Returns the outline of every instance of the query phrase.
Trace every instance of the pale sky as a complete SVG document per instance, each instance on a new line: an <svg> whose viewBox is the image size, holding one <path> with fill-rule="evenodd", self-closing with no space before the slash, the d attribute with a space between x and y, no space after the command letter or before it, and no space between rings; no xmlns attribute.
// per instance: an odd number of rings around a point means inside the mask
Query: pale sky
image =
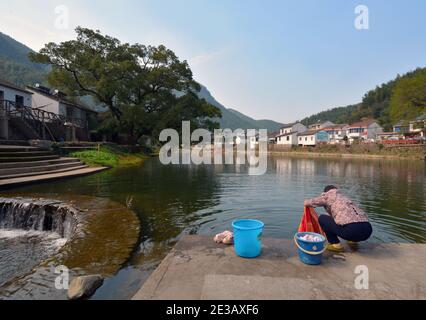
<svg viewBox="0 0 426 320"><path fill-rule="evenodd" d="M417 67L426 67L426 0L366 0L362 1L344 0L304 0L300 1L268 0L124 0L120 1L46 0L31 1L17 0L0 0L0 31L37 50L50 41L61 42L75 37L74 28L79 25L100 30L125 42L149 44L163 44L174 51L181 59L189 62L196 80L205 85L219 102L255 118L289 122L332 107L341 106L359 102L366 91L395 77L397 73L404 73ZM369 8L369 30L357 30L354 25L356 17L355 8L362 3ZM68 23L57 25L63 8L68 10Z"/></svg>

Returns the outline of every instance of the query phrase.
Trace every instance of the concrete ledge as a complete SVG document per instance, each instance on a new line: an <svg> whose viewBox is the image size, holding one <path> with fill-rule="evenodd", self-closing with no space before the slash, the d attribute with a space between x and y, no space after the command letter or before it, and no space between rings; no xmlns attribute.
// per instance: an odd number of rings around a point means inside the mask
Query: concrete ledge
<svg viewBox="0 0 426 320"><path fill-rule="evenodd" d="M79 169L65 172L57 173L34 175L25 177L15 178L0 180L0 190L21 185L31 184L36 183L67 178L69 178L86 175L99 172L108 169L107 167L86 167L88 168Z"/></svg>
<svg viewBox="0 0 426 320"><path fill-rule="evenodd" d="M371 244L361 245L357 251L347 250L344 254L334 255L329 253L325 254L323 264L319 266L307 266L300 262L293 241L284 239L265 239L262 256L256 259L243 259L236 256L232 246L216 245L210 237L194 236L184 236L132 299L163 299L167 300L208 299L236 299L251 300L274 299L426 299L426 280L423 275L426 262L426 244ZM357 290L354 285L354 281L357 276L354 269L361 264L367 266L369 271L369 290Z"/></svg>

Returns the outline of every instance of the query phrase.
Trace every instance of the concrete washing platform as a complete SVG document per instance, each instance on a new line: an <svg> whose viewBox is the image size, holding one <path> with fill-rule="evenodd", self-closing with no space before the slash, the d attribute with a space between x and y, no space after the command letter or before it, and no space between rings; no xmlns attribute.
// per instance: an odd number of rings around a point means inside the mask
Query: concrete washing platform
<svg viewBox="0 0 426 320"><path fill-rule="evenodd" d="M217 300L221 299L242 300L289 299L426 299L426 278L424 274L426 262L426 244L362 244L355 252L349 249L343 254L326 253L323 262L320 266L307 266L299 261L293 241L284 239L263 239L263 254L257 259L242 259L235 255L233 246L217 245L210 237L194 236L184 236L132 299L162 299L169 300L206 299ZM360 275L355 272L356 266L368 266L369 289L355 289L355 278Z"/></svg>

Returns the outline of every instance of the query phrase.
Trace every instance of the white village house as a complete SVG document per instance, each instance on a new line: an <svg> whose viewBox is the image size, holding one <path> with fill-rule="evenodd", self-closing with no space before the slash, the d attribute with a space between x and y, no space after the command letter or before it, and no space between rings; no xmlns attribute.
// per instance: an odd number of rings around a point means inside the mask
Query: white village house
<svg viewBox="0 0 426 320"><path fill-rule="evenodd" d="M64 141L90 140L89 133L89 125L88 121L90 117L96 122L96 112L85 106L70 101L66 99L66 95L58 91L51 91L48 88L37 85L33 87L22 88L6 81L0 80L0 139L26 139Z"/></svg>
<svg viewBox="0 0 426 320"><path fill-rule="evenodd" d="M424 114L409 122L409 132L418 134L422 137L425 137L426 135L426 114Z"/></svg>
<svg viewBox="0 0 426 320"><path fill-rule="evenodd" d="M67 94L57 90L52 90L37 84L33 87L27 85L27 90L32 93L32 107L59 115L64 117L70 121L74 121L77 126L81 126L86 122L90 115L96 114L97 112L81 104L73 102L67 99Z"/></svg>
<svg viewBox="0 0 426 320"><path fill-rule="evenodd" d="M303 132L307 130L306 126L299 122L289 124L285 125L281 128L279 133L276 137L276 143L279 145L286 145L290 146L299 144L298 143L297 134Z"/></svg>
<svg viewBox="0 0 426 320"><path fill-rule="evenodd" d="M336 144L343 143L345 138L347 135L347 128L350 126L347 124L336 124L331 126L323 128L324 131L328 133L329 137L329 143L332 144Z"/></svg>
<svg viewBox="0 0 426 320"><path fill-rule="evenodd" d="M328 143L329 141L329 135L326 131L322 130L308 130L298 134L298 145L301 146L315 146L320 143Z"/></svg>
<svg viewBox="0 0 426 320"><path fill-rule="evenodd" d="M375 141L377 134L382 133L383 129L375 120L371 119L364 119L364 120L354 123L348 126L347 131L347 137L351 143L356 140L371 141Z"/></svg>
<svg viewBox="0 0 426 320"><path fill-rule="evenodd" d="M11 136L9 125L9 114L18 108L24 106L31 107L32 103L32 93L9 82L0 79L0 139L9 139Z"/></svg>
<svg viewBox="0 0 426 320"><path fill-rule="evenodd" d="M5 105L5 101L10 102L14 105L32 107L32 92L26 90L6 81L0 80L0 100L2 103L2 105Z"/></svg>

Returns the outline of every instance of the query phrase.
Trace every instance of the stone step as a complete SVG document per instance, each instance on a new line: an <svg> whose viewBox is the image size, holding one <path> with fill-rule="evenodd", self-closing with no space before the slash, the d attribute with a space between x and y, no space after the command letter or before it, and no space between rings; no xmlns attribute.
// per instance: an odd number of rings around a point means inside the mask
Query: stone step
<svg viewBox="0 0 426 320"><path fill-rule="evenodd" d="M4 176L10 176L28 174L33 175L39 172L45 172L49 171L60 170L70 168L74 168L82 165L84 164L80 161L75 161L77 162L60 163L41 166L31 167L24 167L14 168L0 169L0 179Z"/></svg>
<svg viewBox="0 0 426 320"><path fill-rule="evenodd" d="M0 180L0 189L5 189L19 185L29 184L42 182L61 179L74 177L86 175L109 169L106 167L97 167L95 168L91 167L87 167L82 169L67 171L69 172L52 173L33 176L8 179Z"/></svg>
<svg viewBox="0 0 426 320"><path fill-rule="evenodd" d="M29 146L29 142L25 140L6 140L0 139L0 145L6 145L23 146Z"/></svg>
<svg viewBox="0 0 426 320"><path fill-rule="evenodd" d="M41 148L29 146L25 146L7 145L0 145L0 153L7 152L19 152L38 151L46 151L46 150Z"/></svg>
<svg viewBox="0 0 426 320"><path fill-rule="evenodd" d="M64 157L62 157L58 159L49 160L22 162L20 162L0 163L0 169L7 169L11 168L16 169L30 167L48 166L49 165L60 164L69 163L80 162L80 160L76 158Z"/></svg>
<svg viewBox="0 0 426 320"><path fill-rule="evenodd" d="M83 169L89 167L87 165L81 164L82 165L72 167L55 170L49 170L30 173L15 174L9 175L4 175L0 176L0 180L12 179L24 177L32 177L36 178L37 176L50 174L61 173L78 170Z"/></svg>
<svg viewBox="0 0 426 320"><path fill-rule="evenodd" d="M2 151L4 152L0 152L0 158L3 158L8 157L6 158L15 157L27 157L46 156L53 155L53 153L49 151L28 151L20 152L22 151L14 152L10 152Z"/></svg>
<svg viewBox="0 0 426 320"><path fill-rule="evenodd" d="M47 160L59 159L59 156L55 155L47 155L49 156L45 156L25 157L0 157L0 163L20 162L38 161Z"/></svg>

